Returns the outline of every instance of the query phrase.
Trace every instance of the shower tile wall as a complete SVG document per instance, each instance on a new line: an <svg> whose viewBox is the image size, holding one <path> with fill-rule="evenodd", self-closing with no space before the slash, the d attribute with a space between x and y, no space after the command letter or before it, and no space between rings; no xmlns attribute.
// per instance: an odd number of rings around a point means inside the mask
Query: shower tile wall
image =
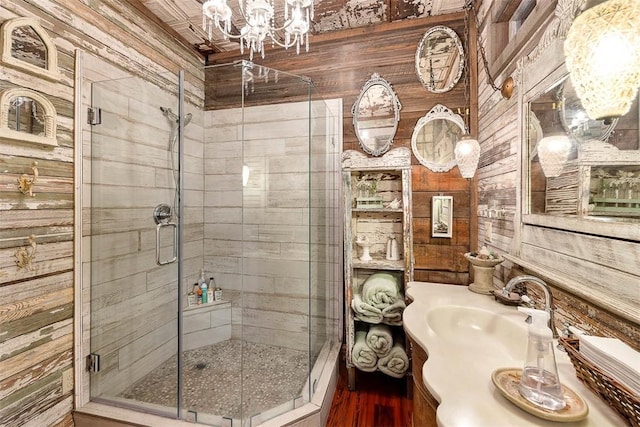
<svg viewBox="0 0 640 427"><path fill-rule="evenodd" d="M155 224L152 217L153 208L160 203L173 204L173 178L169 153L169 138L172 122L161 113L160 107L169 107L177 113L177 96L138 78L124 78L119 80L95 83L93 104L102 109L102 124L92 127L92 162L86 162L84 181L93 180L91 227L84 235L91 234L92 263L84 267L91 270L91 351L101 355L101 371L93 375L91 382L93 396L113 396L175 354L177 349L177 264L160 267L155 262ZM185 211L185 269L195 275L202 265L203 212L202 115L196 107L186 104L186 110L194 115L185 132L185 196L188 206ZM168 77L170 87L178 81L176 75ZM162 249L169 254L169 238Z"/></svg>
<svg viewBox="0 0 640 427"><path fill-rule="evenodd" d="M309 104L305 102L238 109L205 112L205 268L215 276L217 285L223 288L225 299L230 299L232 304L232 337L258 343L266 343L299 350L309 350L309 273L310 162L309 143ZM327 141L325 120L312 120L314 145L325 146ZM325 319L327 308L318 299L325 299L324 289L321 295L312 290L312 313ZM319 191L311 196L313 205L325 210L326 203ZM242 179L243 164L250 168L249 180L243 192ZM318 155L321 173L326 170L327 157ZM313 252L328 251L326 245L313 247ZM314 212L311 216L316 222L321 216ZM325 261L319 254L311 254L319 261ZM326 231L315 228L312 233L322 233ZM318 268L313 268L314 276L319 277ZM321 335L317 339L323 342L326 336ZM322 116L327 111L321 108Z"/></svg>

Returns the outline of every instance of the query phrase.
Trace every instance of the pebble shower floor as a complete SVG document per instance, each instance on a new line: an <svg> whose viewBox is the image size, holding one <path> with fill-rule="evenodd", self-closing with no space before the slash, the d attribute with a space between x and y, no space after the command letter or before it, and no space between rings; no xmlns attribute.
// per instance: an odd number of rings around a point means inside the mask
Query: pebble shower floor
<svg viewBox="0 0 640 427"><path fill-rule="evenodd" d="M236 418L252 416L300 396L307 377L309 359L307 352L268 345L231 340L183 352L183 393L184 409ZM169 407L176 407L176 385L177 358L175 355L119 395L124 398Z"/></svg>

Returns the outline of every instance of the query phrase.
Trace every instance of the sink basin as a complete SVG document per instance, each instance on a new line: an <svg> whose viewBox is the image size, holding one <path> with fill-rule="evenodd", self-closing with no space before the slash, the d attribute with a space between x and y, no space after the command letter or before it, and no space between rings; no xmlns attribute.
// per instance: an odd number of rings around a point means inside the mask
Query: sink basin
<svg viewBox="0 0 640 427"><path fill-rule="evenodd" d="M512 318L489 310L465 306L446 305L432 308L426 312L426 322L429 327L444 343L464 347L465 351L471 351L485 355L494 355L515 360L523 360L525 351L527 338L527 330L526 325L522 317L517 315Z"/></svg>

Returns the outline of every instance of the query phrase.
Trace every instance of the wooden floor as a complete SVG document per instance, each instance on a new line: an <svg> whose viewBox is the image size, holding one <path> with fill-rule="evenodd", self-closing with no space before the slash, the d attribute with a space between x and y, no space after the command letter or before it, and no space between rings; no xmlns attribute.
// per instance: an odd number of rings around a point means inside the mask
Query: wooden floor
<svg viewBox="0 0 640 427"><path fill-rule="evenodd" d="M407 379L396 379L379 372L368 373L356 371L356 391L349 391L347 383L347 373L344 361L341 362L338 382L329 415L327 427L411 427L412 400L406 397Z"/></svg>

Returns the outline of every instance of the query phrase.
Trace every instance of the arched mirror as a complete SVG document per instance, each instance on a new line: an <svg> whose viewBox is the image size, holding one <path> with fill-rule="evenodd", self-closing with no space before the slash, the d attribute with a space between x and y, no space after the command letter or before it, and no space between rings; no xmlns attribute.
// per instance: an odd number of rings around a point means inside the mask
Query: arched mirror
<svg viewBox="0 0 640 427"><path fill-rule="evenodd" d="M434 172L446 172L453 168L456 164L454 149L456 144L466 132L466 128L463 120L461 116L454 113L444 105L438 104L431 109L427 114L419 119L414 129L412 136L412 149L414 154L420 163Z"/></svg>
<svg viewBox="0 0 640 427"><path fill-rule="evenodd" d="M379 156L388 151L392 144L398 125L401 105L390 84L375 72L363 87L352 109L355 132L361 147L365 152L374 156Z"/></svg>
<svg viewBox="0 0 640 427"><path fill-rule="evenodd" d="M435 26L426 31L418 46L415 57L416 72L422 84L431 92L437 93L446 92L452 89L460 79L464 66L464 50L461 42L454 30L445 26Z"/></svg>
<svg viewBox="0 0 640 427"><path fill-rule="evenodd" d="M63 76L58 72L57 61L57 51L55 45L48 34L36 19L30 18L14 18L6 21L2 24L0 32L0 45L2 62L7 65L35 75L53 80L59 80Z"/></svg>
<svg viewBox="0 0 640 427"><path fill-rule="evenodd" d="M46 97L29 89L17 88L0 92L0 138L6 138L26 142L36 143L51 146L57 146L56 127L57 114L53 104Z"/></svg>

